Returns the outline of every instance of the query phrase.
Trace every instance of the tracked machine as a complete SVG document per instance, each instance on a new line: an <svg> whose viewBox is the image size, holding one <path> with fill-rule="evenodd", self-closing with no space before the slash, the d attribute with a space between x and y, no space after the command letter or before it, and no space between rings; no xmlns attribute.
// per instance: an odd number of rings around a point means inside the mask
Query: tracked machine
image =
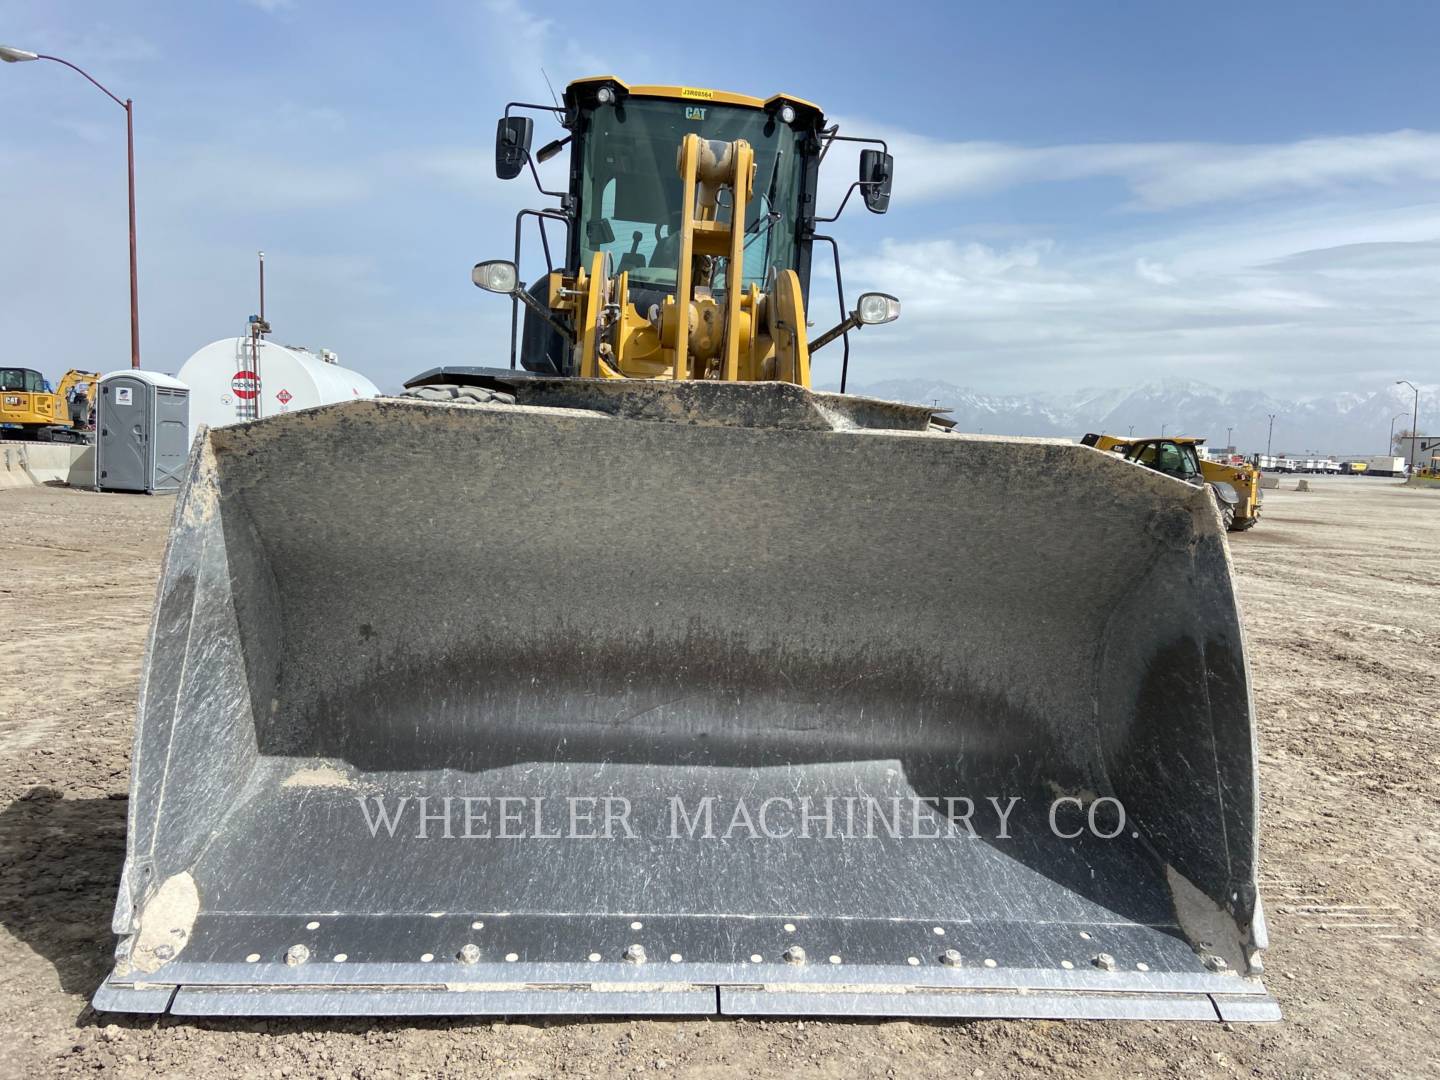
<svg viewBox="0 0 1440 1080"><path fill-rule="evenodd" d="M53 389L38 370L18 367L0 367L0 438L49 442L84 443L90 440L89 419L99 378L98 373L72 369L65 373L58 386Z"/></svg>
<svg viewBox="0 0 1440 1080"><path fill-rule="evenodd" d="M405 396L330 405L207 432L197 439L167 550L142 683L115 968L94 999L99 1010L212 1015L491 1014L777 1014L1274 1019L1279 1013L1258 979L1265 932L1256 886L1257 790L1250 688L1227 548L1210 494L1079 444L952 434L926 408L811 389L818 350L842 351L857 328L894 319L899 302L882 292L839 303L834 327L813 335L812 250L827 243L817 202L820 162L850 145L810 102L601 79L575 81L555 107L512 104L498 126L497 172L511 179L569 148L568 181L552 208L521 213L513 258L475 267L475 283L513 302L510 365L439 368L412 379ZM885 146L863 141L854 191L872 212L887 209L893 164ZM545 273L520 281L523 228L540 238ZM531 153L535 113L558 120L562 137Z"/></svg>

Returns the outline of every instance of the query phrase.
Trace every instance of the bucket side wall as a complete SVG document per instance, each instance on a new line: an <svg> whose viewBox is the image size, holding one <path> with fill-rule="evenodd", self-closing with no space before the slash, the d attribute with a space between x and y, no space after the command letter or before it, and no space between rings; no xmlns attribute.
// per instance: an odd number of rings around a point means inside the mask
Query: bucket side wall
<svg viewBox="0 0 1440 1080"><path fill-rule="evenodd" d="M281 635L273 579L240 507L222 508L214 456L206 434L196 439L166 552L144 668L133 758L124 892L120 904L136 911L166 880L191 868L239 798L257 759L256 728L273 701Z"/></svg>

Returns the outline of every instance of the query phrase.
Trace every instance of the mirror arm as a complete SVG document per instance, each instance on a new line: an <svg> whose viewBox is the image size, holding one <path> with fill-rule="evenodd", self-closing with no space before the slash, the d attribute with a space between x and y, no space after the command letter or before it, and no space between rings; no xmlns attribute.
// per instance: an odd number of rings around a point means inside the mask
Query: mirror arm
<svg viewBox="0 0 1440 1080"><path fill-rule="evenodd" d="M845 136L833 133L830 137L830 142L841 141L879 146L884 154L889 154L888 144L883 139L867 137Z"/></svg>
<svg viewBox="0 0 1440 1080"><path fill-rule="evenodd" d="M542 194L559 199L563 201L569 196L567 192L550 191L544 188L535 165L534 156L527 149L526 154L526 161L537 189Z"/></svg>
<svg viewBox="0 0 1440 1080"><path fill-rule="evenodd" d="M525 109L551 113L562 118L565 114L564 106L517 102L507 102L503 117L509 118L512 109Z"/></svg>
<svg viewBox="0 0 1440 1080"><path fill-rule="evenodd" d="M857 188L880 187L882 182L876 181L857 181L852 182L835 213L827 217L818 217L814 219L816 223L828 223L836 221L841 216L850 196Z"/></svg>
<svg viewBox="0 0 1440 1080"><path fill-rule="evenodd" d="M812 355L818 350L836 339L861 326L857 314L853 312L839 324L809 342L808 349Z"/></svg>
<svg viewBox="0 0 1440 1080"><path fill-rule="evenodd" d="M572 330L556 319L548 307L533 296L525 287L523 283L517 283L516 289L510 294L513 299L518 299L528 308L540 317L565 339L569 341L572 337Z"/></svg>
<svg viewBox="0 0 1440 1080"><path fill-rule="evenodd" d="M838 135L839 128L837 123L829 127L822 130L819 136L823 141L819 154L818 163L823 164L825 158Z"/></svg>
<svg viewBox="0 0 1440 1080"><path fill-rule="evenodd" d="M861 184L861 181L853 181L847 191L839 206L833 215L822 217L818 217L814 219L816 223L830 223L836 221L841 215L851 195Z"/></svg>

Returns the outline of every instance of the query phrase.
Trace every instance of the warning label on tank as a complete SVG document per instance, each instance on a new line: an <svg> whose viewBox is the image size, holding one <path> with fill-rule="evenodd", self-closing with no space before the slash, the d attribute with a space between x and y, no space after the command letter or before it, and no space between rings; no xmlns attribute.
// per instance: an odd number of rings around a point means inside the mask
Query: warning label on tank
<svg viewBox="0 0 1440 1080"><path fill-rule="evenodd" d="M292 396L288 390L289 389L283 389L278 392L276 396L282 405L286 405L292 400Z"/></svg>

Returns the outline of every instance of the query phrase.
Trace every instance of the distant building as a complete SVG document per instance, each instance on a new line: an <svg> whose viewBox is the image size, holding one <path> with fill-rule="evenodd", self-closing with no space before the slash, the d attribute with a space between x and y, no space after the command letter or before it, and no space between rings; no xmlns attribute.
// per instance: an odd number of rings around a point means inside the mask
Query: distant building
<svg viewBox="0 0 1440 1080"><path fill-rule="evenodd" d="M1406 459L1408 465L1412 470L1418 467L1426 467L1430 466L1432 458L1440 454L1440 437L1421 434L1414 438L1405 437L1401 449Z"/></svg>

